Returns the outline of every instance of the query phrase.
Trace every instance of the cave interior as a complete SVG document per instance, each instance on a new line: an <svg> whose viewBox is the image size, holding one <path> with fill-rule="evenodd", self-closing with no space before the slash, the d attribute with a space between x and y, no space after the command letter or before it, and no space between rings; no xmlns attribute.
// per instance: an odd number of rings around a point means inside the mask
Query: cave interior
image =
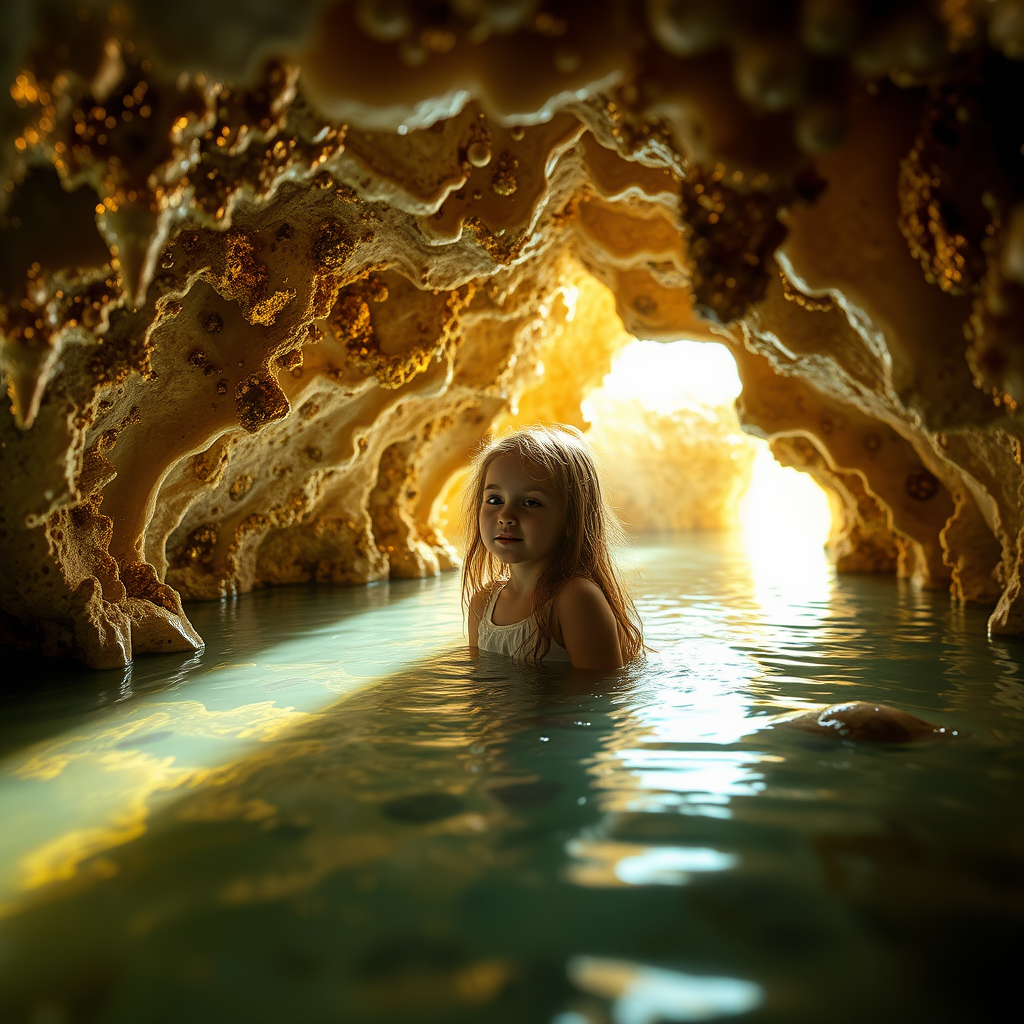
<svg viewBox="0 0 1024 1024"><path fill-rule="evenodd" d="M1018 0L253 0L233 3L0 1L0 365L8 400L0 416L0 642L8 667L0 727L0 1013L25 1024L167 1020L527 1021L638 1024L744 1015L761 1021L1006 1020L1019 1008L1021 652L1024 623L1024 5ZM469 662L460 641L458 505L469 454L495 432L542 421L581 427L604 458L614 502L637 534L677 535L679 547L641 547L656 656L620 686L545 687L518 666ZM827 566L801 578L780 536L804 529L795 504L752 513L780 575L757 595L716 532L731 525L765 449L828 494ZM630 394L609 391L612 368L677 343L727 349L737 389L659 409L652 395L683 388L696 363L646 363ZM895 698L933 721L896 716L813 718L850 694L871 702ZM452 650L429 648L428 619ZM676 578L681 550L697 569Z"/></svg>
<svg viewBox="0 0 1024 1024"><path fill-rule="evenodd" d="M191 650L203 644L181 604L307 580L347 584L430 575L458 564L444 512L450 479L488 431L541 419L585 425L579 408L629 339L705 339L729 346L743 384L736 408L744 430L768 440L777 460L814 476L835 509L830 551L839 572L887 572L988 608L991 635L1022 634L1020 401L1024 396L1024 106L1024 39L1015 3L698 3L378 2L281 4L266 0L241 17L196 6L11 4L0 103L0 358L10 402L2 421L1 633L5 647L115 668L144 653ZM645 528L672 529L694 517L669 507L651 512Z"/></svg>

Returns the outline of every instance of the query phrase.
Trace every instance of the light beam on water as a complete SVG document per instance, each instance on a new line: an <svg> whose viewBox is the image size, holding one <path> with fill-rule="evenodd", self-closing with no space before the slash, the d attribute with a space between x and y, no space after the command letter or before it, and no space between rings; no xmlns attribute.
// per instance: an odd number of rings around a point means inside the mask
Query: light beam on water
<svg viewBox="0 0 1024 1024"><path fill-rule="evenodd" d="M200 652L157 692L134 694L98 711L69 731L22 749L0 762L0 821L17 822L16 828L0 829L0 917L15 910L23 896L52 882L73 879L84 860L143 835L154 812L186 791L215 781L214 776L255 749L308 722L317 712L388 675L400 671L461 640L461 614L455 577L449 577L442 588L448 599L439 602L433 580L382 584L362 592L346 589L336 592L337 620L292 630L290 639L261 648L256 660L233 658L216 662L209 652ZM353 599L362 596L365 609L352 610ZM103 871L103 861L93 859L93 870ZM260 595L247 595L239 600L252 603ZM274 628L264 621L260 631Z"/></svg>

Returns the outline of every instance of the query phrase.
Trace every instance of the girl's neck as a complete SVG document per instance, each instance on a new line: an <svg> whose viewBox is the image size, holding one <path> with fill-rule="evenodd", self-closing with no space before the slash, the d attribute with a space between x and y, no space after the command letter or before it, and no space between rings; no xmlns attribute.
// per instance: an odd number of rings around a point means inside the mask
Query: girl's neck
<svg viewBox="0 0 1024 1024"><path fill-rule="evenodd" d="M521 595L530 594L535 590L540 578L549 565L516 565L509 565L510 576L506 587L510 588L510 594Z"/></svg>

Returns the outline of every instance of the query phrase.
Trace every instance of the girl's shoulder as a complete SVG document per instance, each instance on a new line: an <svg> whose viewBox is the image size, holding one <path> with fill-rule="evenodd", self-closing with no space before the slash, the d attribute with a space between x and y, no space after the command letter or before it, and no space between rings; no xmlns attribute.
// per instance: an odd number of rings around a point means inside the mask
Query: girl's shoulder
<svg viewBox="0 0 1024 1024"><path fill-rule="evenodd" d="M610 606L604 591L594 579L586 576L575 576L565 582L560 588L554 599L555 610L559 614L586 614L596 611L610 610Z"/></svg>
<svg viewBox="0 0 1024 1024"><path fill-rule="evenodd" d="M591 576L578 575L570 578L563 583L558 592L559 596L566 595L571 599L580 595L599 594L603 597L603 591L598 583Z"/></svg>
<svg viewBox="0 0 1024 1024"><path fill-rule="evenodd" d="M495 580L479 589L473 593L469 600L469 608L471 612L479 618L483 613L489 600L500 587L504 581L500 580Z"/></svg>
<svg viewBox="0 0 1024 1024"><path fill-rule="evenodd" d="M552 631L569 653L573 665L578 668L606 670L621 667L624 662L616 615L601 585L594 579L582 576L567 580L555 598Z"/></svg>

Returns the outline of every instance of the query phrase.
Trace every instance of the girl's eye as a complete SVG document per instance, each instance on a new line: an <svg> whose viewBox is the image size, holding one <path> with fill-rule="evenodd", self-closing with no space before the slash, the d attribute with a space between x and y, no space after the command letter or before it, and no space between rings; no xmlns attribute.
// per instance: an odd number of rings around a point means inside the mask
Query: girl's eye
<svg viewBox="0 0 1024 1024"><path fill-rule="evenodd" d="M503 503L501 498L496 495L491 495L484 498L484 503L494 505Z"/></svg>
<svg viewBox="0 0 1024 1024"><path fill-rule="evenodd" d="M541 507L540 502L535 499L529 498L531 499L524 499L523 504L527 507Z"/></svg>

